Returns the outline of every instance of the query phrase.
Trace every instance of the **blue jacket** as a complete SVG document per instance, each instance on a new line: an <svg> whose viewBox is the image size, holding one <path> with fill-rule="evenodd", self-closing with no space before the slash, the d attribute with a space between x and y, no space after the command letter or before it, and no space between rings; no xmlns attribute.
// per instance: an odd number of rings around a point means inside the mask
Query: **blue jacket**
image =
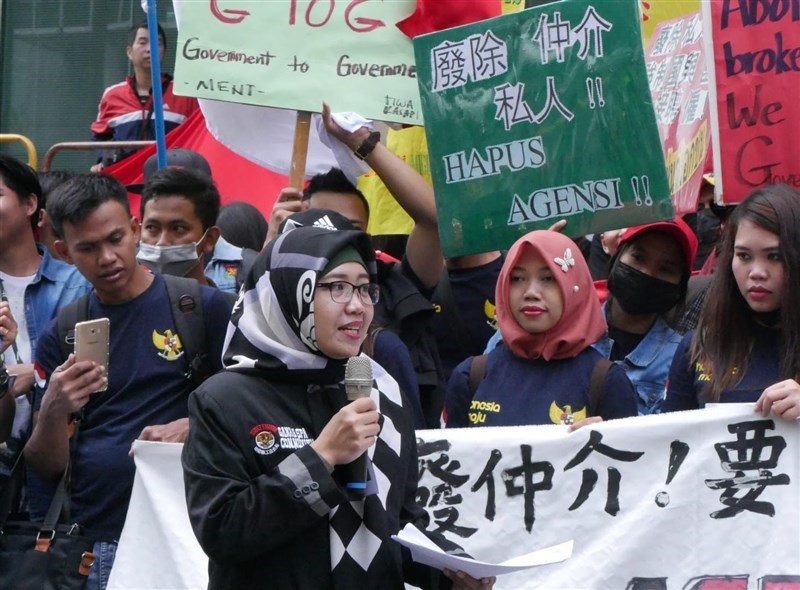
<svg viewBox="0 0 800 590"><path fill-rule="evenodd" d="M220 291L234 293L238 293L238 287L237 278L242 266L243 261L242 248L233 245L220 236L215 246L213 253L204 270L206 277L212 281Z"/></svg>
<svg viewBox="0 0 800 590"><path fill-rule="evenodd" d="M51 319L55 317L59 308L77 299L91 290L92 286L80 273L75 267L52 257L44 246L37 244L37 248L42 257L39 268L33 281L26 289L24 299L25 313L31 345L32 357L35 357L36 345L40 336Z"/></svg>
<svg viewBox="0 0 800 590"><path fill-rule="evenodd" d="M637 347L621 361L617 361L625 370L628 377L635 387L638 397L638 414L642 415L660 413L666 390L666 385L672 360L682 336L667 325L665 321L659 317ZM606 357L610 357L613 342L606 333L593 347Z"/></svg>

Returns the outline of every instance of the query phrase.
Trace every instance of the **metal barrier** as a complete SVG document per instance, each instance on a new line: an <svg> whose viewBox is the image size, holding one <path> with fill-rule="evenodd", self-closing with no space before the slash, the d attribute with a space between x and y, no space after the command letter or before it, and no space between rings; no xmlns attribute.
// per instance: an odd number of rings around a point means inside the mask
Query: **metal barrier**
<svg viewBox="0 0 800 590"><path fill-rule="evenodd" d="M28 165L35 170L38 165L38 158L36 149L34 143L28 138L22 135L16 134L0 134L0 143L6 143L17 142L23 144L27 153Z"/></svg>
<svg viewBox="0 0 800 590"><path fill-rule="evenodd" d="M69 151L73 150L78 151L107 150L123 148L141 148L156 144L155 140L148 140L144 141L98 141L76 142L64 142L55 144L49 148L44 157L42 168L42 172L46 172L50 170L53 159L57 153L64 151Z"/></svg>

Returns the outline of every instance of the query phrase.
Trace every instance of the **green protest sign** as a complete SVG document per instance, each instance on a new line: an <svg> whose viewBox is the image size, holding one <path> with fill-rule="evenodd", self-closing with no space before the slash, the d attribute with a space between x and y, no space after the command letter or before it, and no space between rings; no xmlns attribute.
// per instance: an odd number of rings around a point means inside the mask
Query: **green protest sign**
<svg viewBox="0 0 800 590"><path fill-rule="evenodd" d="M443 248L448 257L506 248L527 231L546 228L559 219L568 218L566 233L574 236L672 217L669 187L645 67L636 0L601 2L573 1L559 2L416 38L414 44Z"/></svg>
<svg viewBox="0 0 800 590"><path fill-rule="evenodd" d="M412 43L394 24L414 13L415 0L393 0L389 2L373 2L362 0L288 0L204 2L175 0L180 24L175 72L175 93L232 102L318 112L324 99L334 111L354 111L368 118L414 124L422 122Z"/></svg>

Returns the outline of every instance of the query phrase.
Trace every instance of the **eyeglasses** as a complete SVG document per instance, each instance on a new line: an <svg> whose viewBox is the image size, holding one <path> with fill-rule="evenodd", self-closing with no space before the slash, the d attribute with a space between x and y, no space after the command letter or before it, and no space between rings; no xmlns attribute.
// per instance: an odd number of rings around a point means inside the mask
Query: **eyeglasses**
<svg viewBox="0 0 800 590"><path fill-rule="evenodd" d="M367 283L356 285L346 281L334 281L327 283L318 283L315 287L329 290L332 300L337 303L343 304L347 304L351 302L354 292L357 292L361 301L365 305L375 305L379 300L380 289L378 285L374 283Z"/></svg>

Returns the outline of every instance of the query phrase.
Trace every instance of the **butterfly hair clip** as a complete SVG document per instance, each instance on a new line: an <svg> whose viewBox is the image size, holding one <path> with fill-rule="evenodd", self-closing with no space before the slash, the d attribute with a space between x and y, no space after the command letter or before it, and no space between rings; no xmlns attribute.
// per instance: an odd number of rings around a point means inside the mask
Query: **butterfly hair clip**
<svg viewBox="0 0 800 590"><path fill-rule="evenodd" d="M567 248L562 258L558 257L555 257L554 260L561 268L564 273L568 272L570 266L575 267L575 262L570 248Z"/></svg>

